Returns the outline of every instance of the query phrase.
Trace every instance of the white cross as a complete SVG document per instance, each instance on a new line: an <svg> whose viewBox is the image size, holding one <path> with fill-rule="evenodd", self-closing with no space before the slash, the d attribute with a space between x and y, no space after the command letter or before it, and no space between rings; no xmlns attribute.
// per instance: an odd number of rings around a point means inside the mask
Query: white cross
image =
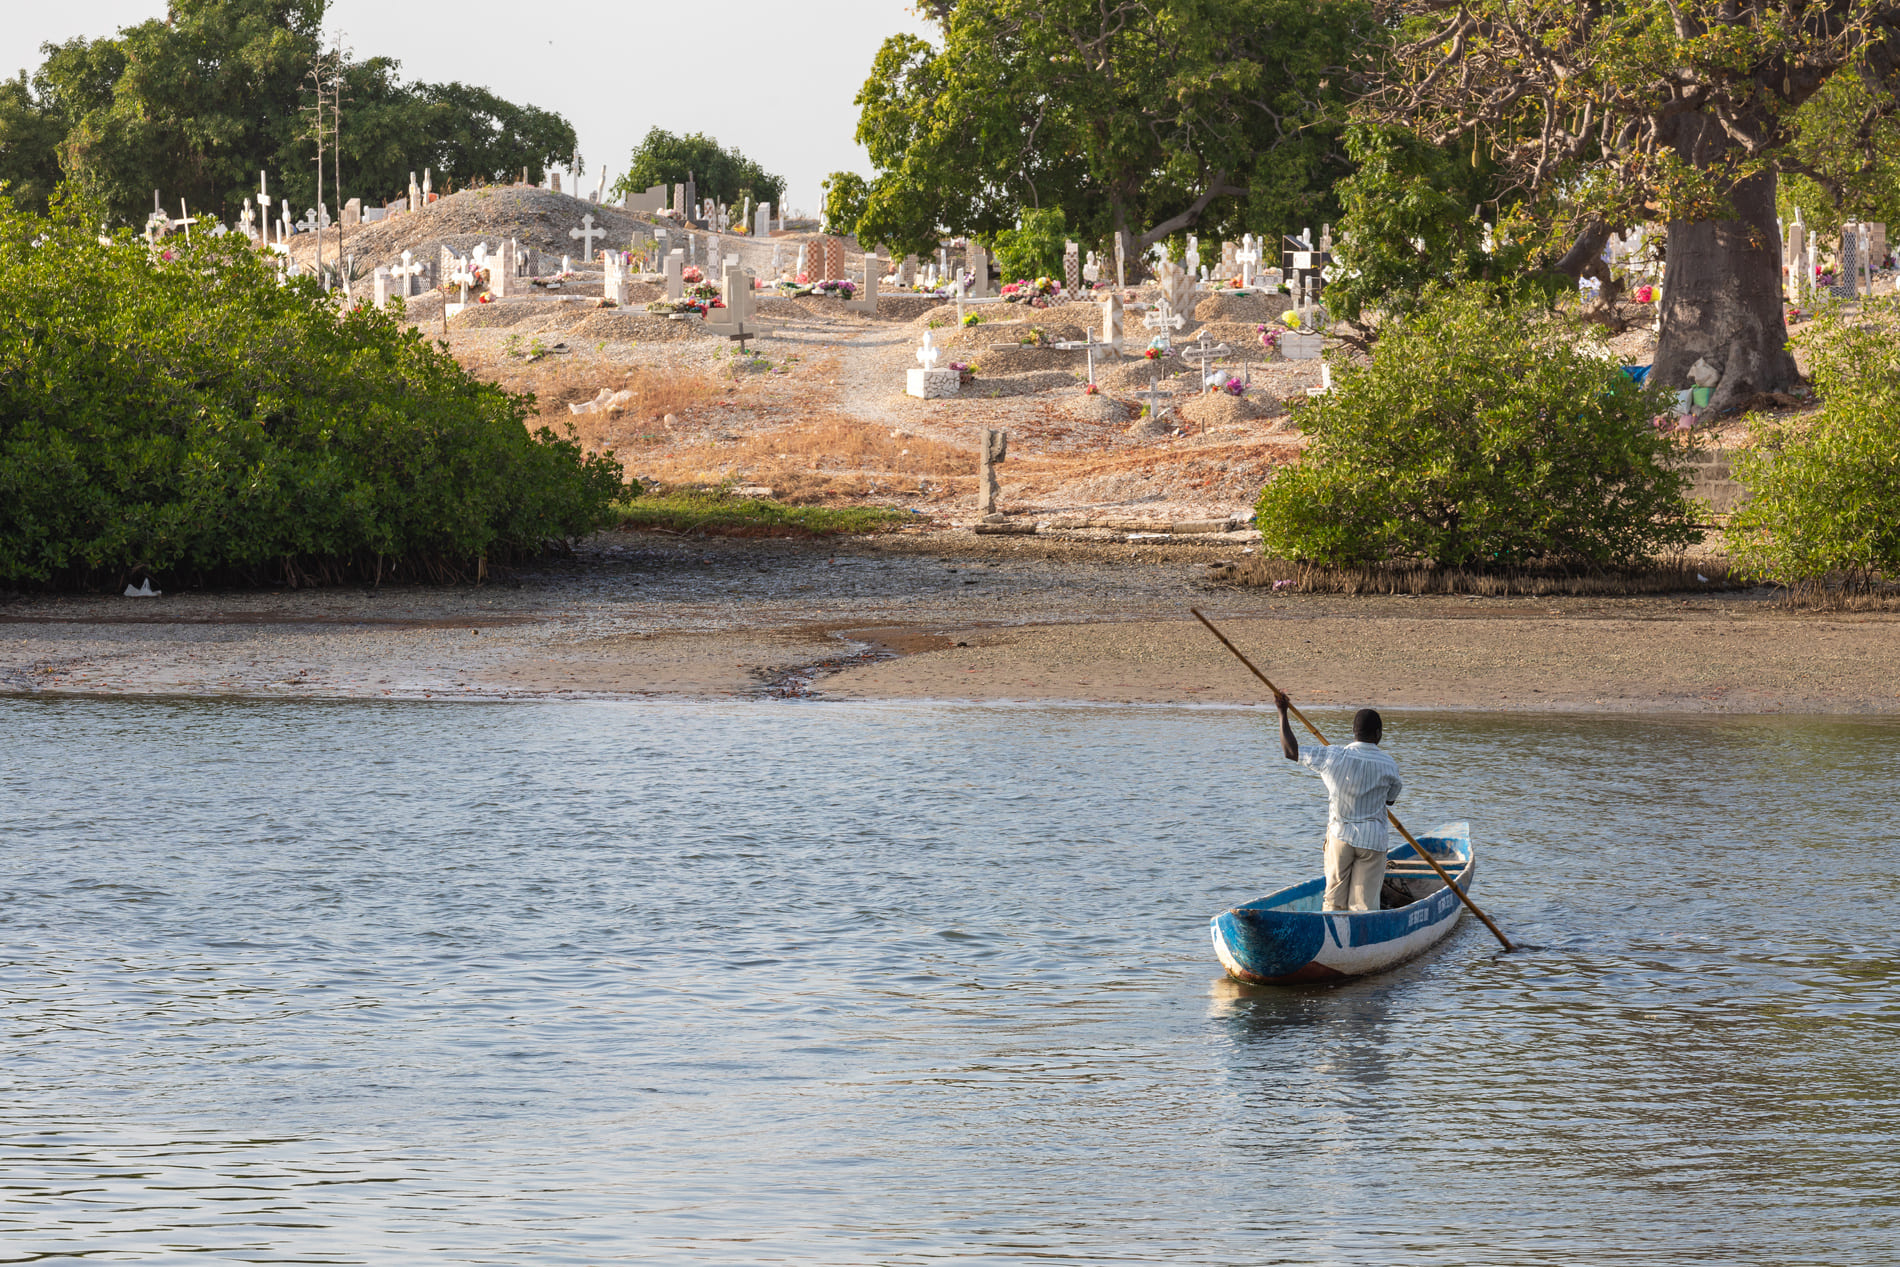
<svg viewBox="0 0 1900 1267"><path fill-rule="evenodd" d="M267 191L265 173L260 170L260 188L257 198L258 205L261 210L261 218L267 230L269 223L269 213L268 209L272 200Z"/></svg>
<svg viewBox="0 0 1900 1267"><path fill-rule="evenodd" d="M607 231L603 228L595 228L591 212L583 216L583 228L570 229L569 237L583 242L583 259L591 260L594 254L592 244L593 239L607 236Z"/></svg>
<svg viewBox="0 0 1900 1267"><path fill-rule="evenodd" d="M1201 333L1197 342L1184 350L1183 356L1196 359L1201 371L1204 396L1209 386L1208 367L1213 360L1231 353L1231 348L1224 344L1215 345L1210 342L1210 337L1205 328Z"/></svg>
<svg viewBox="0 0 1900 1267"><path fill-rule="evenodd" d="M1160 342L1164 348L1169 346L1169 332L1181 329L1186 320L1179 314L1174 312L1164 297L1158 301L1155 310L1143 318L1143 325L1147 328L1161 331Z"/></svg>
<svg viewBox="0 0 1900 1267"><path fill-rule="evenodd" d="M1058 350L1084 350L1087 356L1088 370L1088 383L1094 384L1094 359L1096 351L1108 345L1095 341L1092 329L1085 332L1085 339L1081 341L1073 341L1059 342L1053 345Z"/></svg>
<svg viewBox="0 0 1900 1267"><path fill-rule="evenodd" d="M916 355L918 360L927 371L937 368L942 356L942 349L935 346L933 332L927 329L923 334L922 345Z"/></svg>
<svg viewBox="0 0 1900 1267"><path fill-rule="evenodd" d="M1162 403L1163 399L1158 390L1158 380L1152 377L1149 392L1138 394L1146 397L1148 405L1148 413L1150 421L1158 420L1166 415L1170 407L1164 407Z"/></svg>
<svg viewBox="0 0 1900 1267"><path fill-rule="evenodd" d="M249 197L247 196L240 217L240 222L246 235L255 238L256 212Z"/></svg>
<svg viewBox="0 0 1900 1267"><path fill-rule="evenodd" d="M1241 266L1243 284L1249 286L1253 285L1254 267L1260 262L1261 254L1253 234L1244 236L1242 248L1235 256Z"/></svg>
<svg viewBox="0 0 1900 1267"><path fill-rule="evenodd" d="M412 261L412 252L405 249L402 253L402 265L389 268L390 275L401 279L401 294L407 298L410 293L409 279L419 276L425 267L420 261Z"/></svg>

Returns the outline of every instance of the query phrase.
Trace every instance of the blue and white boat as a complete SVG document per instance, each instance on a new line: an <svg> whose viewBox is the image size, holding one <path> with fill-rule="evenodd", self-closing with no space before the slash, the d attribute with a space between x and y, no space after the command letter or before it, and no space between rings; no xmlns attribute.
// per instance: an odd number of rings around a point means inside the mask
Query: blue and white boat
<svg viewBox="0 0 1900 1267"><path fill-rule="evenodd" d="M1209 923L1215 952L1231 976L1243 982L1262 984L1322 983L1379 972L1420 955L1446 937L1456 925L1465 906L1407 842L1391 852L1384 892L1385 910L1355 913L1320 910L1326 880L1322 877L1290 886L1215 916ZM1458 822L1442 825L1417 840L1468 894L1476 872L1468 823Z"/></svg>

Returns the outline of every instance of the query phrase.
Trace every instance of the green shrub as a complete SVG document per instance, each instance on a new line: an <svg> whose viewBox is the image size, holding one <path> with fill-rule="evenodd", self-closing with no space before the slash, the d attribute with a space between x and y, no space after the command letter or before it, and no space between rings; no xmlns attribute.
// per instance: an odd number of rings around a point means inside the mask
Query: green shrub
<svg viewBox="0 0 1900 1267"><path fill-rule="evenodd" d="M995 234L994 248L1001 274L1006 281L1032 279L1042 276L1062 279L1067 236L1065 215L1061 209L1027 209L1022 213L1020 228Z"/></svg>
<svg viewBox="0 0 1900 1267"><path fill-rule="evenodd" d="M1286 559L1338 566L1424 561L1457 568L1545 563L1627 568L1698 539L1683 492L1688 478L1676 466L1678 442L1651 423L1664 410L1664 393L1636 385L1617 366L1575 346L1575 336L1533 304L1493 304L1481 290L1429 290L1417 312L1389 324L1369 367L1337 364L1331 391L1302 410L1301 424L1312 440L1300 465L1281 470L1262 491L1256 515L1266 553Z"/></svg>
<svg viewBox="0 0 1900 1267"><path fill-rule="evenodd" d="M149 573L170 584L465 575L602 526L623 493L619 465L543 428L531 435L524 426L532 401L475 379L421 335L367 305L343 314L306 278L283 286L240 235L169 240L159 255L127 235L105 246L73 216L50 219L20 213L0 201L0 585L91 586Z"/></svg>
<svg viewBox="0 0 1900 1267"><path fill-rule="evenodd" d="M1728 522L1724 540L1738 567L1753 576L1797 587L1842 572L1865 580L1900 575L1900 341L1900 302L1890 298L1867 301L1852 324L1837 314L1823 313L1808 339L1811 375L1824 403L1820 413L1783 424L1767 424L1756 446L1738 455L1734 473L1752 494Z"/></svg>

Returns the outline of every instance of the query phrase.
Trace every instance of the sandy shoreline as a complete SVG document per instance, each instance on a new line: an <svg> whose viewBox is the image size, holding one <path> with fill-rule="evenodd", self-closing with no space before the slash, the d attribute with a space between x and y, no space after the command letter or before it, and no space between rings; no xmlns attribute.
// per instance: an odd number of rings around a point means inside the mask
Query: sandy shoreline
<svg viewBox="0 0 1900 1267"><path fill-rule="evenodd" d="M832 542L690 540L610 532L571 559L483 588L192 593L145 601L104 596L13 596L0 604L0 693L291 698L801 698L1260 704L1259 685L1191 620L1187 608L1200 604L1289 691L1317 705L1524 711L1900 714L1900 620L1890 614L1788 613L1759 592L1622 599L1363 598L1282 594L1207 584L1204 566L1231 546L1105 547L935 533Z"/></svg>

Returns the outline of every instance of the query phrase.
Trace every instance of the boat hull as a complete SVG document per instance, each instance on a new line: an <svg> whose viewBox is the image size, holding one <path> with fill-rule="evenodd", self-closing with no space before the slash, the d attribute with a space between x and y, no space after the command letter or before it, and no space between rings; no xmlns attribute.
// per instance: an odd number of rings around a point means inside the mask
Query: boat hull
<svg viewBox="0 0 1900 1267"><path fill-rule="evenodd" d="M1298 884L1219 914L1209 922L1215 953L1231 977L1254 984L1301 984L1334 981L1384 971L1428 951L1455 929L1464 909L1456 894L1440 883L1436 891L1394 910L1353 913L1319 910L1324 878ZM1467 893L1475 879L1475 858L1465 823L1448 824L1419 839ZM1391 855L1394 863L1417 862L1415 853L1408 844Z"/></svg>

